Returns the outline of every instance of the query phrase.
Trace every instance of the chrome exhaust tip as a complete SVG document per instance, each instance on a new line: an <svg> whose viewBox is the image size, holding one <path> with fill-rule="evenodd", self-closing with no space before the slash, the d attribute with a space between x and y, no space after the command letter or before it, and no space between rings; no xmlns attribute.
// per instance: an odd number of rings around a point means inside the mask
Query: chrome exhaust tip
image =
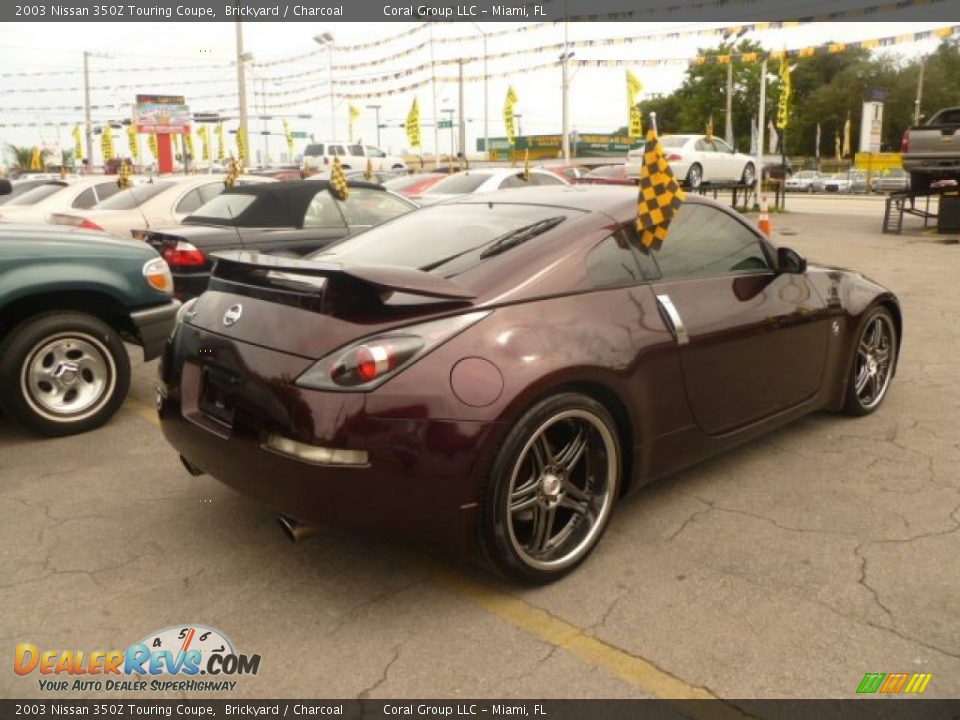
<svg viewBox="0 0 960 720"><path fill-rule="evenodd" d="M315 527L305 525L294 519L285 515L279 515L277 519L280 526L289 539L294 543L298 543L314 535L316 531Z"/></svg>
<svg viewBox="0 0 960 720"><path fill-rule="evenodd" d="M197 476L203 475L206 473L204 471L194 465L181 454L179 458L181 462L190 475Z"/></svg>

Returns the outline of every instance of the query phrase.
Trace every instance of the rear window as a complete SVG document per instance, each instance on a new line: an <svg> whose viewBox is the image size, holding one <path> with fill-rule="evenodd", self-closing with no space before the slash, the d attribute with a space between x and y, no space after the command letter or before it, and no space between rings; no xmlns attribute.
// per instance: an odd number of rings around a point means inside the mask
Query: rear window
<svg viewBox="0 0 960 720"><path fill-rule="evenodd" d="M348 154L355 156L363 156L364 154L363 147L360 145L348 145Z"/></svg>
<svg viewBox="0 0 960 720"><path fill-rule="evenodd" d="M174 186L174 182L167 181L137 186L119 192L98 205L96 209L119 210L128 210L138 207L148 200L158 195L162 192Z"/></svg>
<svg viewBox="0 0 960 720"><path fill-rule="evenodd" d="M949 125L960 124L960 108L950 108L942 111L936 114L931 120L929 124L932 125Z"/></svg>
<svg viewBox="0 0 960 720"><path fill-rule="evenodd" d="M198 209L191 217L199 217L217 220L231 221L247 209L256 199L254 195L236 194L222 194L215 197Z"/></svg>
<svg viewBox="0 0 960 720"><path fill-rule="evenodd" d="M661 146L665 148L678 148L684 146L687 142L689 138L680 136L667 136L659 139Z"/></svg>
<svg viewBox="0 0 960 720"><path fill-rule="evenodd" d="M449 278L483 263L481 253L495 240L508 233L541 221L560 216L566 220L581 215L582 211L563 208L515 204L458 203L438 205L418 210L371 229L313 255L309 259L357 264L386 265L416 268Z"/></svg>
<svg viewBox="0 0 960 720"><path fill-rule="evenodd" d="M320 143L315 144L308 144L304 152L304 156L322 156L324 153L324 144Z"/></svg>
<svg viewBox="0 0 960 720"><path fill-rule="evenodd" d="M389 179L383 184L385 188L396 192L400 192L420 184L429 179L430 176L418 175L412 175L410 176L402 176Z"/></svg>
<svg viewBox="0 0 960 720"><path fill-rule="evenodd" d="M428 194L464 194L473 192L491 177L491 173L471 172L452 175L440 181L431 187L425 192Z"/></svg>
<svg viewBox="0 0 960 720"><path fill-rule="evenodd" d="M55 183L53 184L41 185L25 192L7 203L10 206L27 206L32 205L50 196L64 188L67 184Z"/></svg>

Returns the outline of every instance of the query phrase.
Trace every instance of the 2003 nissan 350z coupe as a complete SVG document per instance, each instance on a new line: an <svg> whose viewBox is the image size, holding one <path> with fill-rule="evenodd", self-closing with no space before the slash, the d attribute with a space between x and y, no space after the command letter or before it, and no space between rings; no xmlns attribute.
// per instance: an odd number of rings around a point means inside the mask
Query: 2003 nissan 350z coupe
<svg viewBox="0 0 960 720"><path fill-rule="evenodd" d="M792 249L775 247L735 213L708 200L691 197L682 205L661 248L644 253L634 230L636 190L617 187L541 187L470 196L414 211L300 261L236 252L220 257L207 293L185 306L163 357L158 404L164 434L193 472L204 472L302 522L397 533L465 554L478 549L507 576L533 582L546 582L568 573L594 548L624 493L819 409L865 415L881 405L895 370L902 324L896 296L854 272L810 265Z"/></svg>

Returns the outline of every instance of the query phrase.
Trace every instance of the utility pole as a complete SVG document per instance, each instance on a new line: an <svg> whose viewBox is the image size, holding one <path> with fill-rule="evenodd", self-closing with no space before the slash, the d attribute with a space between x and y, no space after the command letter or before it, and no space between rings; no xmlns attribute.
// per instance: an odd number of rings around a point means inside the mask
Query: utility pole
<svg viewBox="0 0 960 720"><path fill-rule="evenodd" d="M760 100L758 114L758 129L757 134L758 138L755 162L756 182L755 207L759 207L759 200L762 189L763 163L764 134L766 119L765 115L766 95L767 58L764 57L761 68L760 79Z"/></svg>
<svg viewBox="0 0 960 720"><path fill-rule="evenodd" d="M922 58L920 66L919 75L916 98L914 105L914 115L913 124L918 125L920 121L921 113L922 92L923 88L925 64L927 58Z"/></svg>
<svg viewBox="0 0 960 720"><path fill-rule="evenodd" d="M732 113L733 79L733 62L732 57L727 66L726 103L725 128L725 141L730 147L734 147Z"/></svg>
<svg viewBox="0 0 960 720"><path fill-rule="evenodd" d="M381 105L367 105L366 108L371 109L375 111L377 147L379 148L381 147L380 130L380 119L379 117L380 113Z"/></svg>
<svg viewBox="0 0 960 720"><path fill-rule="evenodd" d="M484 80L483 84L484 100L484 123L483 127L484 139L484 152L487 160L489 157L489 119L488 106L489 102L488 85L488 34L476 23L471 21L471 24L481 33L483 42L483 72Z"/></svg>
<svg viewBox="0 0 960 720"><path fill-rule="evenodd" d="M450 132L450 159L453 160L455 144L454 133L454 126L453 119L455 110L452 108L444 108L441 112L448 114L448 121Z"/></svg>
<svg viewBox="0 0 960 720"><path fill-rule="evenodd" d="M92 54L88 51L84 51L83 56L84 83L85 105L85 117L86 161L87 169L92 171L93 163L93 129L91 109L90 79L89 76L89 59Z"/></svg>
<svg viewBox="0 0 960 720"><path fill-rule="evenodd" d="M266 110L267 109L266 98L265 79L261 77L259 80L260 84L261 114L261 124L262 148L263 156L261 160L263 167L268 167L270 163L269 157L267 117Z"/></svg>
<svg viewBox="0 0 960 720"><path fill-rule="evenodd" d="M464 160L467 154L466 139L465 97L464 92L464 62L462 58L459 61L459 103L459 154Z"/></svg>
<svg viewBox="0 0 960 720"><path fill-rule="evenodd" d="M433 23L429 23L429 43L430 51L431 79L434 138L435 166L439 166L439 130L438 126L439 122L439 116L437 108L437 89L435 63L434 46Z"/></svg>
<svg viewBox="0 0 960 720"><path fill-rule="evenodd" d="M246 92L245 65L246 56L243 47L243 42L242 23L238 20L235 24L236 34L236 44L238 83L239 109L239 121L240 123L238 131L242 136L245 150L248 156L250 153L248 127L247 102ZM245 160L249 161L249 157L245 159L241 158L241 163Z"/></svg>

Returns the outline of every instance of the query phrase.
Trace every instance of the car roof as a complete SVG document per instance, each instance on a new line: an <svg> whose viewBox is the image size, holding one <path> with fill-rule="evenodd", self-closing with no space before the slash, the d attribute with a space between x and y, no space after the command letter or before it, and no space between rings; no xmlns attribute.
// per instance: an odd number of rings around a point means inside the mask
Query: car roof
<svg viewBox="0 0 960 720"><path fill-rule="evenodd" d="M445 205L454 204L479 204L492 203L541 205L567 208L587 212L601 212L619 220L636 213L638 191L635 186L607 185L555 185L505 189L491 192L466 194L441 202ZM686 202L694 204L705 204L726 209L724 205L698 195L687 193Z"/></svg>
<svg viewBox="0 0 960 720"><path fill-rule="evenodd" d="M271 182L259 184L240 185L225 189L224 193L256 195L270 195L280 193L308 193L312 196L321 189L329 188L331 182L326 179L309 179ZM385 192L384 188L379 184L361 181L350 180L347 187L356 188L363 188Z"/></svg>

